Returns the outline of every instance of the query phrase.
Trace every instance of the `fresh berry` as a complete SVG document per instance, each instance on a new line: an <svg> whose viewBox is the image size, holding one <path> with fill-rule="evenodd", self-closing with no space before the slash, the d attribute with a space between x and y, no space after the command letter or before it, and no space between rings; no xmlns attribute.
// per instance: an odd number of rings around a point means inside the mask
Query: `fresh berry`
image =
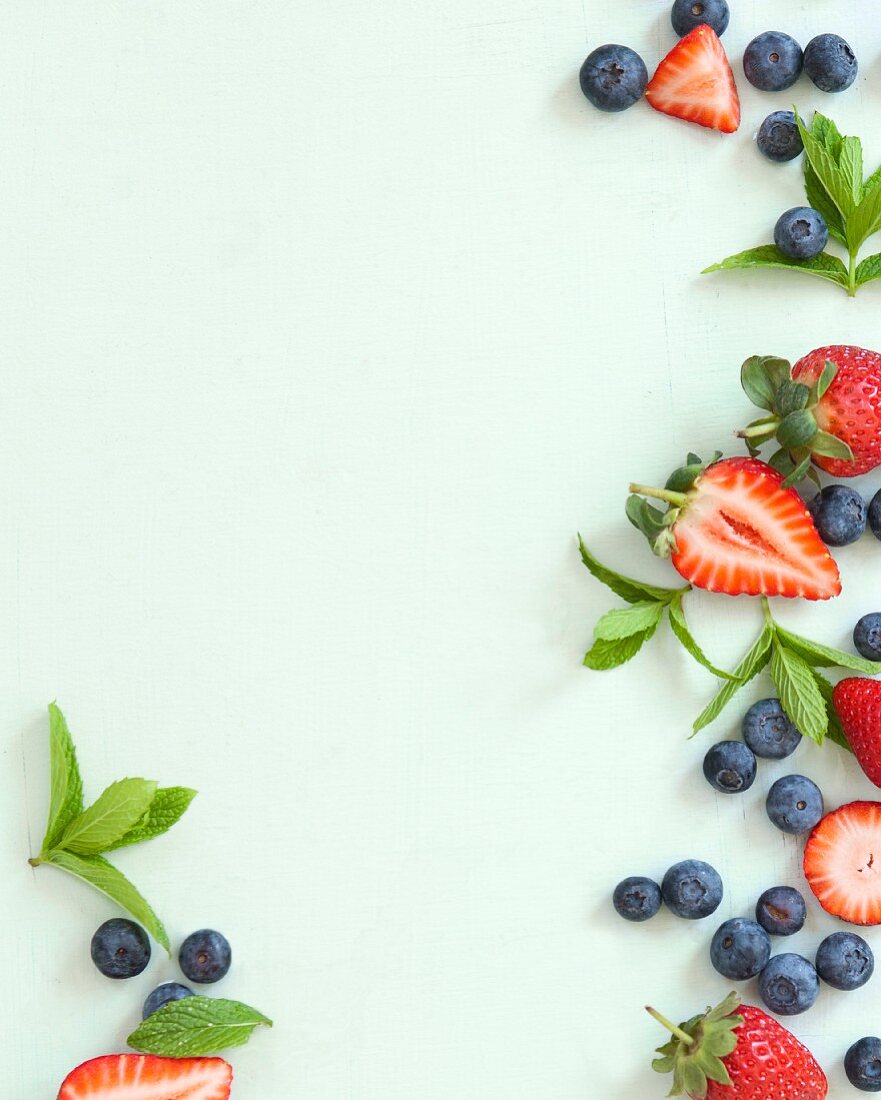
<svg viewBox="0 0 881 1100"><path fill-rule="evenodd" d="M754 458L726 458L706 466L692 462L673 473L664 490L631 484L631 492L667 501L671 508L663 515L635 497L628 500L628 517L648 536L656 555L669 556L676 570L693 586L731 595L743 594L827 599L840 594L841 586L837 566L819 537L805 505L794 489L782 487L783 476L770 466Z"/></svg>
<svg viewBox="0 0 881 1100"><path fill-rule="evenodd" d="M722 35L729 25L730 12L727 0L675 0L671 13L671 23L676 34L683 37L701 25L710 26L718 36Z"/></svg>
<svg viewBox="0 0 881 1100"><path fill-rule="evenodd" d="M795 207L784 212L777 221L774 230L774 240L777 247L786 257L797 260L813 259L823 251L828 241L828 226L822 215L815 209L808 207Z"/></svg>
<svg viewBox="0 0 881 1100"><path fill-rule="evenodd" d="M652 1062L652 1068L660 1073L674 1072L674 1093L678 1095L687 1089L688 1096L715 1100L826 1100L828 1085L823 1071L810 1052L779 1022L757 1007L739 1004L739 996L733 992L722 1004L677 1026L649 1007L648 1012L675 1037L657 1050L660 1056Z"/></svg>
<svg viewBox="0 0 881 1100"><path fill-rule="evenodd" d="M793 112L781 110L769 114L761 125L757 137L757 144L761 153L770 160L777 162L787 162L793 160L803 152L804 146Z"/></svg>
<svg viewBox="0 0 881 1100"><path fill-rule="evenodd" d="M844 1059L845 1072L850 1083L859 1090L869 1092L881 1092L881 1038L868 1036L860 1039L849 1048Z"/></svg>
<svg viewBox="0 0 881 1100"><path fill-rule="evenodd" d="M807 913L805 900L798 890L787 886L775 886L763 892L756 905L756 921L771 935L787 936L797 933L804 925Z"/></svg>
<svg viewBox="0 0 881 1100"><path fill-rule="evenodd" d="M745 714L742 724L743 739L756 756L771 759L783 759L796 750L803 736L786 714L777 698L765 698L754 703Z"/></svg>
<svg viewBox="0 0 881 1100"><path fill-rule="evenodd" d="M724 977L738 981L748 980L760 973L768 962L771 952L771 941L766 931L756 922L743 918L736 918L724 922L717 930L711 942L710 953L712 965Z"/></svg>
<svg viewBox="0 0 881 1100"><path fill-rule="evenodd" d="M83 1063L66 1077L59 1091L58 1100L173 1100L228 1100L233 1075L232 1067L221 1058L170 1058L136 1054L124 1054L99 1057Z"/></svg>
<svg viewBox="0 0 881 1100"><path fill-rule="evenodd" d="M759 977L759 993L767 1007L779 1015L794 1015L804 1012L812 1006L819 994L819 982L817 972L812 964L802 956L795 953L784 953L771 958Z"/></svg>
<svg viewBox="0 0 881 1100"><path fill-rule="evenodd" d="M741 110L737 89L727 56L716 32L708 25L699 25L682 39L661 62L646 89L646 99L655 110L677 118L726 133L734 133L740 125Z"/></svg>
<svg viewBox="0 0 881 1100"><path fill-rule="evenodd" d="M848 545L859 540L865 530L867 519L867 505L862 496L850 486L836 484L825 487L806 504L812 516L819 535L827 545L837 547Z"/></svg>
<svg viewBox="0 0 881 1100"><path fill-rule="evenodd" d="M643 922L654 916L661 908L661 891L659 885L651 879L640 876L631 876L621 881L616 887L613 893L613 904L616 912L625 919L634 922Z"/></svg>
<svg viewBox="0 0 881 1100"><path fill-rule="evenodd" d="M860 618L854 628L853 639L855 647L860 654L868 660L881 662L881 612L867 613Z"/></svg>
<svg viewBox="0 0 881 1100"><path fill-rule="evenodd" d="M718 872L709 864L699 860L689 859L676 864L667 871L662 881L661 888L663 900L674 914L685 919L701 919L711 914L718 908L723 896L723 884Z"/></svg>
<svg viewBox="0 0 881 1100"><path fill-rule="evenodd" d="M822 793L813 781L802 775L795 774L780 778L771 786L766 799L766 811L771 821L784 832L796 835L810 832L822 818L824 809Z"/></svg>
<svg viewBox="0 0 881 1100"><path fill-rule="evenodd" d="M845 90L851 86L857 77L858 63L855 54L847 42L836 34L826 33L817 36L809 42L804 51L804 72L821 91L833 93Z"/></svg>
<svg viewBox="0 0 881 1100"><path fill-rule="evenodd" d="M94 933L91 943L91 956L95 965L101 973L110 978L123 979L136 976L143 972L150 961L151 949L148 935L141 926L126 918L113 918L103 923Z"/></svg>
<svg viewBox="0 0 881 1100"><path fill-rule="evenodd" d="M231 948L225 937L215 930L202 929L189 935L182 944L179 953L179 964L185 976L192 981L201 984L212 984L223 978L231 967Z"/></svg>
<svg viewBox="0 0 881 1100"><path fill-rule="evenodd" d="M863 986L871 978L874 968L874 958L872 950L862 937L852 932L836 932L826 937L819 946L816 957L816 968L819 975L826 983L840 990L851 991Z"/></svg>
<svg viewBox="0 0 881 1100"><path fill-rule="evenodd" d="M844 805L826 815L814 829L806 844L803 860L805 877L823 909L849 923L861 925L881 925L881 803L869 801L856 801Z"/></svg>
<svg viewBox="0 0 881 1100"><path fill-rule="evenodd" d="M181 983L170 981L160 985L149 994L144 1003L142 1011L142 1019L146 1019L168 1003L190 997L194 995L193 991Z"/></svg>
<svg viewBox="0 0 881 1100"><path fill-rule="evenodd" d="M648 80L648 74L645 64L640 56L628 47L616 44L607 44L596 48L588 56L582 65L579 76L582 93L596 108L608 112L620 112L630 107L643 97Z"/></svg>
<svg viewBox="0 0 881 1100"><path fill-rule="evenodd" d="M881 788L881 682L873 679L860 677L849 677L840 681L833 690L833 707L839 719L842 729L858 763L869 780Z"/></svg>
<svg viewBox="0 0 881 1100"><path fill-rule="evenodd" d="M798 43L790 36L782 32L768 31L759 35L749 43L744 54L743 65L745 74L750 83L760 91L777 92L791 87L798 79L802 71L803 63L803 52Z"/></svg>
<svg viewBox="0 0 881 1100"><path fill-rule="evenodd" d="M869 505L868 514L868 524L873 534L877 539L881 540L881 489L873 497Z"/></svg>
<svg viewBox="0 0 881 1100"><path fill-rule="evenodd" d="M720 742L710 748L706 754L703 763L703 773L708 782L717 790L724 793L738 793L748 790L755 780L757 767L756 757L750 748L741 741L728 740Z"/></svg>

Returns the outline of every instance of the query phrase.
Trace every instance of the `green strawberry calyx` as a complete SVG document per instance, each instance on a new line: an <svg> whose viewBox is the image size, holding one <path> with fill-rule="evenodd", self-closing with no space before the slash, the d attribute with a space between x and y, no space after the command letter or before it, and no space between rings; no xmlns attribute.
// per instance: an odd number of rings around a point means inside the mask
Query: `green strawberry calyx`
<svg viewBox="0 0 881 1100"><path fill-rule="evenodd" d="M741 385L752 402L767 413L736 433L745 442L750 454L755 457L765 443L775 439L780 448L766 461L785 476L784 486L789 487L809 475L819 487L818 478L810 463L815 455L853 462L854 456L850 446L843 440L819 427L815 410L836 377L838 365L827 360L819 377L812 386L793 380L791 364L786 359L770 356L753 356L746 360L741 369Z"/></svg>
<svg viewBox="0 0 881 1100"><path fill-rule="evenodd" d="M676 542L672 528L689 499L689 494L698 478L703 471L722 457L722 452L716 451L706 462L692 452L687 455L685 463L673 472L662 489L636 484L629 484L630 495L626 501L625 510L629 521L645 535L654 554L660 557L668 557L676 551ZM661 501L667 504L667 509L663 511L649 504L645 497Z"/></svg>
<svg viewBox="0 0 881 1100"><path fill-rule="evenodd" d="M697 1100L706 1096L710 1080L729 1087L733 1083L723 1060L735 1050L737 1043L736 1029L743 1023L744 1017L736 1012L740 1004L740 996L733 991L717 1006L679 1025L673 1024L654 1009L646 1005L646 1011L672 1034L672 1039L656 1049L659 1056L652 1061L652 1068L659 1073L673 1073L673 1081L669 1096L679 1096L685 1094Z"/></svg>

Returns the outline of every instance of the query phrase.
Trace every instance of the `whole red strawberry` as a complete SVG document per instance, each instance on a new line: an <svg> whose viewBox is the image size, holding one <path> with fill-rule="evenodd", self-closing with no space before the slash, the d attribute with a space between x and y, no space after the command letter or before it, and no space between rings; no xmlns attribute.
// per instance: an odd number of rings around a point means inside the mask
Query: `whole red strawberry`
<svg viewBox="0 0 881 1100"><path fill-rule="evenodd" d="M833 691L833 705L846 737L861 768L872 783L881 788L881 682L869 678L851 677L840 681Z"/></svg>
<svg viewBox="0 0 881 1100"><path fill-rule="evenodd" d="M652 1062L653 1069L661 1073L673 1072L671 1096L686 1095L697 1100L823 1100L827 1096L828 1086L824 1072L808 1049L785 1028L761 1009L740 1003L738 993L731 993L720 1005L678 1026L672 1024L649 1007L649 1012L674 1034L672 1040L656 1050L660 1056Z"/></svg>

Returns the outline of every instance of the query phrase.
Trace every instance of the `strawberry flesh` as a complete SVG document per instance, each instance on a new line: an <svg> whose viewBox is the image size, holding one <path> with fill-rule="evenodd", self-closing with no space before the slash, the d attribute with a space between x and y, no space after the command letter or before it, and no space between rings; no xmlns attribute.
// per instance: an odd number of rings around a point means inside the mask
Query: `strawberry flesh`
<svg viewBox="0 0 881 1100"><path fill-rule="evenodd" d="M863 677L850 677L839 682L833 693L833 704L847 738L856 758L867 777L875 785L881 787L881 682Z"/></svg>
<svg viewBox="0 0 881 1100"><path fill-rule="evenodd" d="M828 913L850 923L862 925L881 925L881 803L870 801L854 801L826 815L813 830L806 845L803 862L804 875L820 904Z"/></svg>
<svg viewBox="0 0 881 1100"><path fill-rule="evenodd" d="M730 64L717 34L708 25L700 25L683 38L661 62L646 90L646 99L656 111L726 133L733 133L739 128L741 115L739 96Z"/></svg>
<svg viewBox="0 0 881 1100"><path fill-rule="evenodd" d="M72 1071L61 1085L57 1100L229 1100L233 1068L221 1058L163 1058L150 1055L125 1054L99 1057L86 1062Z"/></svg>

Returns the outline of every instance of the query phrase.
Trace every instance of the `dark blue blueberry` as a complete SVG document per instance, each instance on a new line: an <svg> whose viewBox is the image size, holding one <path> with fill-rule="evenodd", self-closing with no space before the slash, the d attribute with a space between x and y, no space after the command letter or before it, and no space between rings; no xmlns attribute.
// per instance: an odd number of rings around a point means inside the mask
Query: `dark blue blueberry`
<svg viewBox="0 0 881 1100"><path fill-rule="evenodd" d="M771 941L766 931L754 921L742 918L736 918L724 922L717 930L711 942L710 953L712 965L722 976L735 981L745 981L759 974L767 964L771 953Z"/></svg>
<svg viewBox="0 0 881 1100"><path fill-rule="evenodd" d="M826 937L819 946L816 957L816 968L819 975L824 981L835 988L847 991L857 989L869 981L874 969L874 958L873 953L867 942L860 936L851 932L836 932Z"/></svg>
<svg viewBox="0 0 881 1100"><path fill-rule="evenodd" d="M126 918L113 918L103 923L95 932L91 941L91 957L99 971L106 976L115 979L123 979L136 976L143 972L150 960L151 954L150 942L147 934L141 926Z"/></svg>
<svg viewBox="0 0 881 1100"><path fill-rule="evenodd" d="M822 252L828 242L828 226L822 215L811 207L796 207L788 210L782 214L775 225L774 240L778 250L790 259L805 260L814 258Z"/></svg>
<svg viewBox="0 0 881 1100"><path fill-rule="evenodd" d="M881 662L881 612L867 614L861 617L854 628L853 637L855 648L865 658L872 661Z"/></svg>
<svg viewBox="0 0 881 1100"><path fill-rule="evenodd" d="M790 36L782 32L768 31L759 35L750 42L745 51L743 61L744 72L750 83L761 91L778 92L791 87L798 79L802 71L803 63L803 52L798 43Z"/></svg>
<svg viewBox="0 0 881 1100"><path fill-rule="evenodd" d="M661 885L663 900L673 913L685 919L700 919L709 915L717 909L723 897L723 886L721 878L716 870L706 862L691 859L677 863L666 872Z"/></svg>
<svg viewBox="0 0 881 1100"><path fill-rule="evenodd" d="M758 132L757 143L760 152L769 159L776 162L785 162L793 160L803 152L804 146L793 112L781 110L772 113L764 120Z"/></svg>
<svg viewBox="0 0 881 1100"><path fill-rule="evenodd" d="M759 923L769 934L784 936L795 934L803 927L806 917L806 904L800 892L794 888L786 886L775 886L763 892L756 905L756 918Z"/></svg>
<svg viewBox="0 0 881 1100"><path fill-rule="evenodd" d="M796 774L783 777L775 782L770 789L766 801L766 810L771 821L784 832L797 835L808 832L813 829L823 816L824 807L822 794L816 784L805 776Z"/></svg>
<svg viewBox="0 0 881 1100"><path fill-rule="evenodd" d="M864 1037L855 1042L848 1050L844 1059L845 1072L851 1084L861 1091L872 1092L881 1092L881 1039L874 1037Z"/></svg>
<svg viewBox="0 0 881 1100"><path fill-rule="evenodd" d="M142 1011L142 1019L146 1019L167 1003L180 1000L194 995L193 991L183 984L176 982L167 982L160 985L150 993L144 1003Z"/></svg>
<svg viewBox="0 0 881 1100"><path fill-rule="evenodd" d="M837 484L825 487L807 503L807 507L812 516L819 535L826 544L832 546L845 546L858 540L864 533L867 521L867 506L865 501L857 491L848 486Z"/></svg>
<svg viewBox="0 0 881 1100"><path fill-rule="evenodd" d="M811 40L805 48L803 66L806 74L821 91L828 92L840 92L850 87L856 79L858 71L858 64L855 54L847 42L836 34L826 33L817 36Z"/></svg>
<svg viewBox="0 0 881 1100"><path fill-rule="evenodd" d="M730 740L720 742L710 748L706 754L703 763L703 773L708 782L717 790L724 793L738 793L748 790L755 780L757 768L756 757L750 748L741 741Z"/></svg>
<svg viewBox="0 0 881 1100"><path fill-rule="evenodd" d="M628 921L641 922L651 919L659 910L661 905L661 891L659 885L651 879L640 876L631 876L621 881L616 887L613 893L613 905L618 914Z"/></svg>
<svg viewBox="0 0 881 1100"><path fill-rule="evenodd" d="M642 98L648 81L648 74L645 64L640 56L628 47L616 44L609 44L598 47L590 53L582 65L579 76L582 93L596 108L608 112L617 112L625 110Z"/></svg>
<svg viewBox="0 0 881 1100"><path fill-rule="evenodd" d="M720 37L729 25L730 12L727 0L675 0L671 13L671 20L674 31L681 38L700 25L709 25Z"/></svg>
<svg viewBox="0 0 881 1100"><path fill-rule="evenodd" d="M814 966L802 956L794 953L784 953L771 958L759 977L759 993L766 1006L778 1015L795 1015L805 1011L813 1005L819 992L819 979Z"/></svg>
<svg viewBox="0 0 881 1100"><path fill-rule="evenodd" d="M868 524L873 534L877 539L881 540L881 489L873 497L869 505L868 512Z"/></svg>
<svg viewBox="0 0 881 1100"><path fill-rule="evenodd" d="M192 981L201 984L210 984L218 981L225 976L231 966L231 948L225 937L215 930L203 929L190 934L184 941L179 952L179 964L185 976Z"/></svg>
<svg viewBox="0 0 881 1100"><path fill-rule="evenodd" d="M786 714L777 698L765 698L753 704L745 714L742 724L743 739L756 756L772 759L782 759L790 755L800 744L802 736Z"/></svg>

